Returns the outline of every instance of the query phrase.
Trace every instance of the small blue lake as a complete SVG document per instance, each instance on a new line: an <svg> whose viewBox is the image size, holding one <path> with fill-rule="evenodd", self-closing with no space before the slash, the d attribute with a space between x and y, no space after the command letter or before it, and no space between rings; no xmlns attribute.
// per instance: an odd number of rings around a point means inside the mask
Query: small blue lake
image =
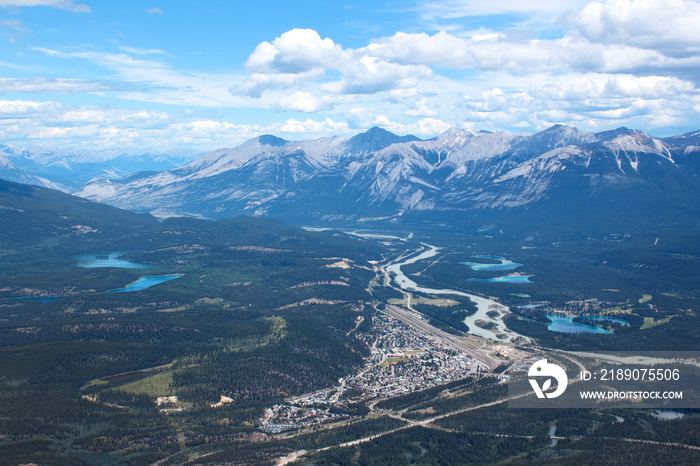
<svg viewBox="0 0 700 466"><path fill-rule="evenodd" d="M147 276L141 277L136 281L126 286L126 287L113 290L106 291L105 293L114 293L127 292L140 291L165 282L172 280L177 279L182 277L182 275L168 275L166 276Z"/></svg>
<svg viewBox="0 0 700 466"><path fill-rule="evenodd" d="M142 277L128 285L122 288L106 291L102 294L140 291L165 282L180 278L184 275L168 275L166 276L146 276ZM63 297L65 296L56 296L54 297L14 297L6 298L15 301L39 301L43 303L49 302Z"/></svg>
<svg viewBox="0 0 700 466"><path fill-rule="evenodd" d="M118 258L126 253L125 252L113 252L115 253L77 256L77 266L85 268L113 267L116 268L133 268L140 269L149 268L149 265L141 264Z"/></svg>
<svg viewBox="0 0 700 466"><path fill-rule="evenodd" d="M552 331L567 333L584 333L607 334L612 334L613 332L596 326L575 322L573 320L574 318L570 316L554 315L546 315L553 322L548 325L548 329ZM604 322L616 323L625 326L629 326L628 322L622 319L605 316L585 316L586 319Z"/></svg>
<svg viewBox="0 0 700 466"><path fill-rule="evenodd" d="M52 301L60 298L63 296L57 296L53 297L14 297L6 298L13 301L38 301L44 303Z"/></svg>
<svg viewBox="0 0 700 466"><path fill-rule="evenodd" d="M486 279L469 279L466 281L473 282L481 282L504 283L517 283L521 284L528 283L535 283L529 279L529 276L519 275L509 275L507 276L503 276Z"/></svg>
<svg viewBox="0 0 700 466"><path fill-rule="evenodd" d="M461 262L476 272L490 272L509 271L523 266L523 264L513 262L500 256L489 256L483 255L481 256L473 256L477 259L492 261L498 261L498 263L465 262ZM498 277L484 278L474 278L466 280L472 282L495 283L512 283L517 284L534 283L528 276L522 275L507 275Z"/></svg>
<svg viewBox="0 0 700 466"><path fill-rule="evenodd" d="M476 259L490 260L500 262L495 264L491 263L486 263L464 262L461 264L469 266L473 271L506 271L513 270L519 267L523 266L523 264L516 263L499 256L475 256Z"/></svg>

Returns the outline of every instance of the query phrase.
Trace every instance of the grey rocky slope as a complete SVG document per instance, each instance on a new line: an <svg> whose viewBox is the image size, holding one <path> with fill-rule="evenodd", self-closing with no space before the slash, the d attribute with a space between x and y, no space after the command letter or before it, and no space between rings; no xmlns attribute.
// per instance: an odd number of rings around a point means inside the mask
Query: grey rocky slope
<svg viewBox="0 0 700 466"><path fill-rule="evenodd" d="M250 140L238 147L210 152L181 167L153 174L142 174L115 181L99 179L85 186L78 194L130 210L165 215L186 215L216 218L244 215L272 216L297 221L360 220L443 215L452 211L466 217L470 213L517 212L571 212L576 210L606 212L640 210L652 214L674 214L697 208L689 200L700 194L698 133L663 139L655 138L643 132L624 128L598 133L583 132L572 127L557 125L533 135L451 129L431 140L421 140L412 136L401 137L376 127L349 139L334 137L294 142L267 135Z"/></svg>

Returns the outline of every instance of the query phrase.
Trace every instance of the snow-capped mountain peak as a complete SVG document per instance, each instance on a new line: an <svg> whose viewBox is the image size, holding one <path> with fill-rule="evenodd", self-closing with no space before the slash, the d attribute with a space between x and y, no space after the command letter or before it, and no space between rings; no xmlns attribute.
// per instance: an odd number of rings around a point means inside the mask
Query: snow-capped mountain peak
<svg viewBox="0 0 700 466"><path fill-rule="evenodd" d="M252 139L235 148L212 151L176 169L119 180L94 179L79 194L137 211L199 214L206 217L225 217L243 214L322 218L386 218L410 212L465 211L472 209L521 208L551 202L563 202L573 196L584 206L583 197L596 195L603 189L622 189L626 186L650 185L665 177L674 177L695 184L695 158L685 154L692 137L661 140L639 131L624 129L599 133L584 132L570 126L556 125L536 134L510 134L502 132L482 132L453 128L431 140L421 140L413 136L399 136L377 127L348 139L330 137L304 141L288 141L267 135ZM681 165L671 163L679 157L684 161ZM651 188L644 193L663 192ZM683 172L683 167L691 167L688 174Z"/></svg>

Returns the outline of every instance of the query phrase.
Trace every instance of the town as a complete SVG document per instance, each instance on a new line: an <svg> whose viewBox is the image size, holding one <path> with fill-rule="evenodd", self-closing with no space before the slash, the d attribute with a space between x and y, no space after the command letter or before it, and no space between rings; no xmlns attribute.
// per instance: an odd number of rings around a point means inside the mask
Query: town
<svg viewBox="0 0 700 466"><path fill-rule="evenodd" d="M356 403L368 400L388 398L430 388L485 372L487 368L474 361L470 356L445 346L436 340L387 315L377 314L372 319L372 332L357 335L371 348L371 355L362 369L356 374L339 380L337 386L288 399L282 404L277 404L266 410L259 422L261 431L273 434L295 429L306 428L325 423L341 421L348 418L347 408Z"/></svg>

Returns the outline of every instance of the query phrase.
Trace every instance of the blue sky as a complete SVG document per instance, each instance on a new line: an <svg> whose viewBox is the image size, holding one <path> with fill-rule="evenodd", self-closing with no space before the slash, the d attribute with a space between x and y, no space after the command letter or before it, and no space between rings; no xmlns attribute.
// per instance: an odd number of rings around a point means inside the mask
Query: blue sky
<svg viewBox="0 0 700 466"><path fill-rule="evenodd" d="M661 137L700 129L700 33L700 3L689 0L609 0L603 3L574 0L513 1L442 0L422 1L259 1L255 2L195 1L0 0L0 144L89 148L139 147L212 149L236 144L268 132L292 140L334 135L346 137L376 125L400 134L431 137L453 126L481 130L533 133L559 122L594 132L626 125Z"/></svg>

